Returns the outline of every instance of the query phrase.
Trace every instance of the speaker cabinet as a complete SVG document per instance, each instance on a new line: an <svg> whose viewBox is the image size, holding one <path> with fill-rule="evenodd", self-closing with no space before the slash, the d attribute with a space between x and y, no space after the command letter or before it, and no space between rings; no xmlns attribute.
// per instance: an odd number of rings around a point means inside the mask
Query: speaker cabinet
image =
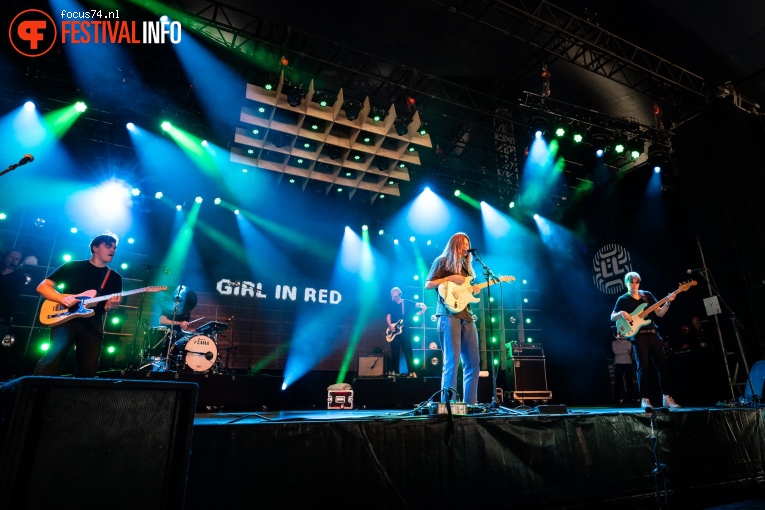
<svg viewBox="0 0 765 510"><path fill-rule="evenodd" d="M0 386L0 509L46 509L73 506L80 508L136 509L183 509L194 414L198 387L195 383L85 379L52 377L21 377Z"/></svg>
<svg viewBox="0 0 765 510"><path fill-rule="evenodd" d="M385 363L384 355L369 356L359 356L358 367L358 377L378 377L383 376Z"/></svg>
<svg viewBox="0 0 765 510"><path fill-rule="evenodd" d="M525 358L517 357L512 359L513 380L515 385L515 391L543 391L548 390L547 384L545 358Z"/></svg>

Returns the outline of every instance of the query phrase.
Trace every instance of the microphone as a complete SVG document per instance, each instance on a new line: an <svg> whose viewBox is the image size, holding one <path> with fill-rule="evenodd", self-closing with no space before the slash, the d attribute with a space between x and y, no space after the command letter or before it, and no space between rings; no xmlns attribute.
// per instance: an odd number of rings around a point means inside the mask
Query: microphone
<svg viewBox="0 0 765 510"><path fill-rule="evenodd" d="M472 254L476 252L477 250L477 248L470 248L472 249L468 249L467 252Z"/></svg>
<svg viewBox="0 0 765 510"><path fill-rule="evenodd" d="M707 268L703 267L701 268L687 269L685 273L690 274L702 272L707 270Z"/></svg>
<svg viewBox="0 0 765 510"><path fill-rule="evenodd" d="M33 161L34 161L34 156L31 154L25 154L19 162L17 166L21 166Z"/></svg>

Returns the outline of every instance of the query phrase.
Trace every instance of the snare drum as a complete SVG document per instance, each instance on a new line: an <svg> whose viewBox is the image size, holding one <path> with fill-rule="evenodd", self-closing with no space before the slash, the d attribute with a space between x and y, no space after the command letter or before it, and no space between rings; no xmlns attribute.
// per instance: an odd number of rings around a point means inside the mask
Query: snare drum
<svg viewBox="0 0 765 510"><path fill-rule="evenodd" d="M216 361L218 356L217 347L216 343L209 337L202 335L195 335L197 336L185 337L174 344L174 349L175 353L180 356L183 361L188 368L196 372L204 372L212 368Z"/></svg>

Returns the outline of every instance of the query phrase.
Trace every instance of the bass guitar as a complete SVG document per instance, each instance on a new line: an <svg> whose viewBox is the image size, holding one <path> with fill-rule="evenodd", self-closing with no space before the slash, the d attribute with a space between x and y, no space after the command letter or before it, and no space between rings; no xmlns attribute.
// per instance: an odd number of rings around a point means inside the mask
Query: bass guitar
<svg viewBox="0 0 765 510"><path fill-rule="evenodd" d="M473 294L472 276L467 276L464 282L460 286L450 281L442 283L438 286L438 292L446 308L452 313L458 313L466 308L470 303L474 303L481 300ZM480 290L496 283L516 281L514 276L503 276L495 281L489 281L476 285Z"/></svg>
<svg viewBox="0 0 765 510"><path fill-rule="evenodd" d="M79 300L75 305L68 307L54 301L46 300L42 303L39 318L40 322L45 325L55 325L62 324L72 319L92 316L96 312L91 308L99 302L107 300L115 296L126 296L139 293L148 292L157 292L166 290L167 286L150 286L128 291L95 297L98 291L94 290L89 290L73 296Z"/></svg>
<svg viewBox="0 0 765 510"><path fill-rule="evenodd" d="M641 328L651 323L651 320L644 318L664 304L670 297L687 290L698 283L694 280L690 280L680 285L678 289L650 306L646 303L642 303L630 314L633 320L629 321L620 316L616 322L616 338L631 338L635 336Z"/></svg>
<svg viewBox="0 0 765 510"><path fill-rule="evenodd" d="M395 324L393 324L394 329L386 328L386 338L387 342L392 342L395 337L400 334L403 330L403 319L399 319Z"/></svg>

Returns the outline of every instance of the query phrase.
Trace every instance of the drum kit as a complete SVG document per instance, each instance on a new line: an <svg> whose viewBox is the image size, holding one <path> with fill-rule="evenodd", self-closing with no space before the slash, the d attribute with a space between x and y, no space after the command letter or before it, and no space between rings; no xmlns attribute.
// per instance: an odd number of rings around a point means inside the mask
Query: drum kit
<svg viewBox="0 0 765 510"><path fill-rule="evenodd" d="M174 339L174 329L167 327L152 327L146 333L144 355L139 370L206 373L207 372L218 373L222 372L222 363L219 357L217 342L217 337L219 333L229 328L227 323L215 321L209 321L193 331L182 331L182 337Z"/></svg>

